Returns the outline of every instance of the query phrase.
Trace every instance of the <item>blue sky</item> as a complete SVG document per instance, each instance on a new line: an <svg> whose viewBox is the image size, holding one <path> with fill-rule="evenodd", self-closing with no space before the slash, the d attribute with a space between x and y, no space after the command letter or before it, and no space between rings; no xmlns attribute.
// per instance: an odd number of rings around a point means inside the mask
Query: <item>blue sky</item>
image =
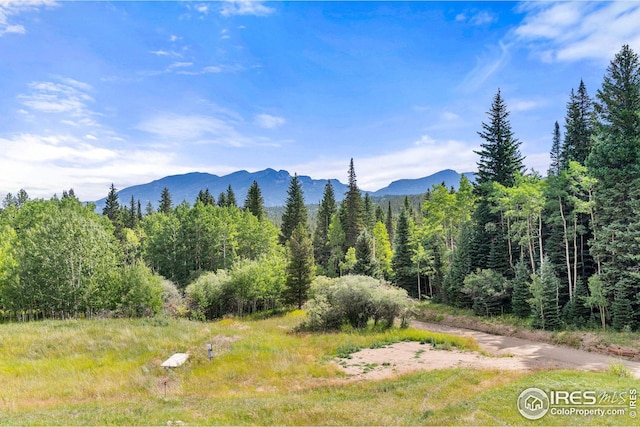
<svg viewBox="0 0 640 427"><path fill-rule="evenodd" d="M107 1L0 0L0 197L24 187L32 197L50 197L72 187L83 201L104 197L112 181L120 189L169 175L197 171L221 175L238 170L284 169L318 179L338 178L345 182L350 158L354 158L359 186L366 190L377 190L397 179L422 177L450 167L460 172L475 170L481 125L498 87L503 92L527 167L546 172L554 121L563 122L569 93L583 79L591 96L595 96L610 60L625 42L640 53L640 2L409 2Z"/></svg>

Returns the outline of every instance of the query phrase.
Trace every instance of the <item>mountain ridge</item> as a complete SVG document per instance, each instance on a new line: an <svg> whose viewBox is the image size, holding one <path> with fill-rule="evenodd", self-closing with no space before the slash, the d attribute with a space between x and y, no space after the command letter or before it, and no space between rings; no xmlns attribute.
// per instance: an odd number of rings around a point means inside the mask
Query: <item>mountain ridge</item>
<svg viewBox="0 0 640 427"><path fill-rule="evenodd" d="M226 192L230 184L239 205L243 204L247 192L253 181L257 182L267 207L284 206L287 196L287 192L292 175L287 171L269 168L256 172L241 170L221 176L204 172L191 172L184 174L166 176L148 183L131 186L118 191L120 204L126 204L133 197L144 205L151 201L152 206L157 207L161 192L165 187L169 189L174 205L185 200L193 205L199 191L208 189L217 201L220 192ZM475 174L471 172L459 173L449 168L424 177L413 179L402 179L391 182L388 186L372 192L362 191L372 196L411 195L424 193L434 185L444 182L447 187L458 187L461 175L465 175L472 183L475 179ZM306 204L320 204L327 181L331 181L337 201L341 201L348 189L347 185L334 178L328 179L314 179L305 175L298 175L304 194ZM106 197L94 202L100 211L104 206Z"/></svg>

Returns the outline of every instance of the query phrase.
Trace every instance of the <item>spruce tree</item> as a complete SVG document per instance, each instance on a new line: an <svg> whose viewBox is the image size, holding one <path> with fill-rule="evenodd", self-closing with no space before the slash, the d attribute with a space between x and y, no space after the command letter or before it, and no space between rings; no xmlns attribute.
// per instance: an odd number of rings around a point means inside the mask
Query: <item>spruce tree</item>
<svg viewBox="0 0 640 427"><path fill-rule="evenodd" d="M171 214L172 210L172 200L170 192L168 188L164 187L162 191L161 196L159 203L158 212L163 213L167 215Z"/></svg>
<svg viewBox="0 0 640 427"><path fill-rule="evenodd" d="M509 259L509 248L507 242L507 231L505 220L496 209L496 202L492 200L493 182L498 183L506 187L512 187L515 183L516 172L523 173L523 159L519 150L520 143L515 137L510 124L508 111L499 89L493 100L491 108L488 113L489 123L482 123L483 131L477 133L485 142L481 144L481 150L476 152L479 156L476 192L479 198L477 208L474 212L473 219L475 224L473 248L473 269L493 269L507 276L511 275Z"/></svg>
<svg viewBox="0 0 640 427"><path fill-rule="evenodd" d="M472 227L470 223L465 221L460 226L456 240L456 245L454 250L450 267L445 276L444 283L444 298L447 303L456 307L465 308L471 308L472 302L466 293L463 292L464 282L465 277L472 272Z"/></svg>
<svg viewBox="0 0 640 427"><path fill-rule="evenodd" d="M539 269L538 274L532 275L532 282L530 285L530 289L532 297L529 301L534 315L534 320L533 325L539 328L547 330L559 329L560 325L560 316L558 295L559 291L559 281L555 274L552 264L551 264L546 257Z"/></svg>
<svg viewBox="0 0 640 427"><path fill-rule="evenodd" d="M418 294L412 259L413 252L411 238L411 225L409 216L407 210L403 209L398 219L395 237L394 253L392 260L392 266L394 273L394 284L406 290L410 296L417 298Z"/></svg>
<svg viewBox="0 0 640 427"><path fill-rule="evenodd" d="M360 191L358 188L353 159L351 159L348 175L348 190L342 203L341 215L342 227L344 231L346 240L345 243L347 248L354 247L357 239L364 227L362 213L363 215L363 203Z"/></svg>
<svg viewBox="0 0 640 427"><path fill-rule="evenodd" d="M332 216L337 212L337 208L334 191L331 181L328 180L325 186L322 200L319 207L316 225L313 238L314 254L315 260L317 264L327 271L329 266L329 259L331 255L331 248L329 245L329 228Z"/></svg>
<svg viewBox="0 0 640 427"><path fill-rule="evenodd" d="M512 304L512 311L517 316L525 319L530 317L532 313L531 306L528 302L532 297L529 285L529 280L531 272L525 261L522 259L515 265L515 276L512 282L513 283Z"/></svg>
<svg viewBox="0 0 640 427"><path fill-rule="evenodd" d="M561 149L560 162L560 168L565 170L568 166L570 161L576 161L584 165L591 149L592 143L593 125L594 119L593 102L589 96L584 82L581 79L577 94L572 89L567 107L567 111L565 119L565 135L564 142Z"/></svg>
<svg viewBox="0 0 640 427"><path fill-rule="evenodd" d="M357 260L352 272L357 275L363 275L377 278L380 277L380 270L379 265L375 257L373 247L374 242L370 233L366 230L364 230L357 239L355 247L356 260Z"/></svg>
<svg viewBox="0 0 640 427"><path fill-rule="evenodd" d="M372 232L374 226L376 222L375 214L375 210L373 205L373 201L368 193L366 193L363 202L363 212L362 210L363 224L364 228L370 232Z"/></svg>
<svg viewBox="0 0 640 427"><path fill-rule="evenodd" d="M312 241L307 228L301 221L296 226L288 240L289 252L289 261L286 268L286 280L284 294L286 301L295 305L300 309L308 297L310 286L313 280L315 267L314 262Z"/></svg>
<svg viewBox="0 0 640 427"><path fill-rule="evenodd" d="M560 172L562 159L561 158L561 139L560 126L556 120L554 127L552 143L552 147L550 153L550 159L551 161L548 173L549 176L556 175Z"/></svg>
<svg viewBox="0 0 640 427"><path fill-rule="evenodd" d="M393 242L395 234L394 233L394 222L392 210L391 205L391 201L389 201L388 204L387 208L387 212L385 220L385 226L387 230L387 232L389 236L389 240Z"/></svg>
<svg viewBox="0 0 640 427"><path fill-rule="evenodd" d="M637 55L626 44L609 65L601 89L597 91L595 110L599 121L595 130L595 142L587 160L590 174L598 180L594 194L597 212L595 230L598 238L593 240L592 253L602 264L602 279L608 294L613 296L611 307L614 328L636 327L640 321L640 302L637 297L640 292L637 263L640 258L640 226L638 218L640 211L640 149L640 62Z"/></svg>
<svg viewBox="0 0 640 427"><path fill-rule="evenodd" d="M264 218L265 214L264 201L258 183L254 180L247 193L246 200L245 198L244 208L250 212L256 217L260 220Z"/></svg>
<svg viewBox="0 0 640 427"><path fill-rule="evenodd" d="M520 142L516 139L509 120L509 112L499 89L493 100L490 111L487 113L489 117L489 123L482 123L483 130L477 134L486 141L480 144L481 150L476 152L480 157L478 164L477 184L482 184L488 182L497 182L509 188L515 184L514 172L524 172L523 158L519 150Z"/></svg>
<svg viewBox="0 0 640 427"><path fill-rule="evenodd" d="M300 181L297 175L295 173L290 182L288 190L288 196L286 201L285 210L282 217L281 231L279 237L280 243L284 245L287 243L293 232L298 225L302 225L307 230L309 229L308 222L308 217L307 210L305 205L303 192Z"/></svg>
<svg viewBox="0 0 640 427"><path fill-rule="evenodd" d="M217 205L220 207L228 207L227 196L225 192L221 192L218 197L218 200Z"/></svg>
<svg viewBox="0 0 640 427"><path fill-rule="evenodd" d="M117 222L119 215L120 208L119 201L119 197L116 189L113 183L112 183L108 194L105 203L102 214L107 217L113 223Z"/></svg>
<svg viewBox="0 0 640 427"><path fill-rule="evenodd" d="M234 191L233 190L231 186L232 185L229 185L227 190L226 197L226 206L229 207L237 207L237 202Z"/></svg>

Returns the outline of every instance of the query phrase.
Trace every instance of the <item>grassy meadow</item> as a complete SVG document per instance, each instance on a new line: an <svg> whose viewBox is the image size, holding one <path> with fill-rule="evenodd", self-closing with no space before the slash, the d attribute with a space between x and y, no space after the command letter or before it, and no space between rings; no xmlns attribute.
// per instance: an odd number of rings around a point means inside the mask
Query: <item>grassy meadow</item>
<svg viewBox="0 0 640 427"><path fill-rule="evenodd" d="M378 381L351 381L330 361L338 354L404 340L414 340L473 350L477 345L469 339L408 329L402 330L308 334L291 332L301 320L301 311L282 316L259 320L225 320L209 323L159 319L51 321L0 325L0 425L332 425L494 425L498 424L539 425L628 425L630 418L602 418L546 417L538 421L528 421L519 414L515 405L518 394L527 387L620 390L634 386L637 381L608 373L583 373L564 371L532 373L452 369L419 373ZM189 352L191 356L184 366L170 370L160 367L161 362L175 352ZM206 343L214 344L214 360L208 361Z"/></svg>

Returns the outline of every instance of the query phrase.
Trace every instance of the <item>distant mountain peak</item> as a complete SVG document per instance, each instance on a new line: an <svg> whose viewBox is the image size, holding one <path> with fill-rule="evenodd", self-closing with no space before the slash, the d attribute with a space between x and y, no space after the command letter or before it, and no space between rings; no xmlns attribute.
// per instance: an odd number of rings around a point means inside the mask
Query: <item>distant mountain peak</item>
<svg viewBox="0 0 640 427"><path fill-rule="evenodd" d="M288 171L269 168L256 172L241 170L222 176L201 172L193 172L161 178L148 183L124 188L118 192L120 201L125 203L133 197L145 204L149 202L156 207L163 187L169 188L175 206L185 200L191 204L195 202L198 192L207 189L217 199L220 193L225 192L231 185L239 204L243 202L247 192L253 181L257 182L267 207L283 206L286 200L288 187L292 176ZM389 186L374 192L368 192L372 196L401 195L423 194L433 186L444 182L448 186L458 187L461 175L452 169L446 169L432 175L416 179L403 179L392 182ZM324 179L314 179L305 175L298 175L303 189L306 204L317 204L321 201L327 181L332 181L337 202L341 200L348 189L347 185L334 178ZM105 198L95 202L98 210L103 209ZM472 182L476 179L474 173L464 173Z"/></svg>

